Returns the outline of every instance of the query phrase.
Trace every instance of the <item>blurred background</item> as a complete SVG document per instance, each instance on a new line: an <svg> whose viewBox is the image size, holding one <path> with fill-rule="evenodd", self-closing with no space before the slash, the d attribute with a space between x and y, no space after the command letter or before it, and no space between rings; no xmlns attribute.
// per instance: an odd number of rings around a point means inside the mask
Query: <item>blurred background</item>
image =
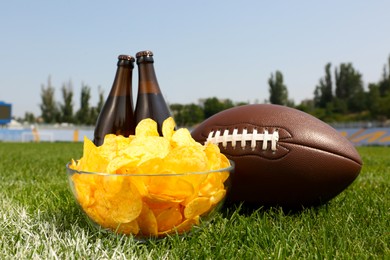
<svg viewBox="0 0 390 260"><path fill-rule="evenodd" d="M157 1L75 1L57 2L45 0L31 1L3 1L0 5L0 141L81 141L84 135L91 136L96 119L110 89L115 75L117 57L120 53L133 55L140 50L153 50L156 71L160 86L178 125L191 128L211 115L233 106L258 103L273 103L297 108L311 114L332 125L358 145L389 144L390 92L390 25L388 19L389 1L338 1L314 2L306 0L285 3L281 1L198 1L194 2L172 1L167 2ZM137 71L135 69L133 86L134 100L137 93Z"/></svg>

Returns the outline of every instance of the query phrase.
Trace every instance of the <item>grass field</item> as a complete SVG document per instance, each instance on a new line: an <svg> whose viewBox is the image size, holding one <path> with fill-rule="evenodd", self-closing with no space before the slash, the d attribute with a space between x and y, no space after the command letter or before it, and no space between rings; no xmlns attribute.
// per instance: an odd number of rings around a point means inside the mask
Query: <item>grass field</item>
<svg viewBox="0 0 390 260"><path fill-rule="evenodd" d="M81 157L82 145L78 143L0 143L0 259L164 259L390 259L390 148L380 147L370 147L358 148L364 160L363 170L357 180L346 190L326 205L316 208L310 208L294 214L288 214L277 208L250 211L242 207L227 208L217 215L215 220L203 229L183 237L173 236L157 241L153 240L143 243L136 242L131 237L110 235L91 229L87 224L75 203L68 188L65 172L65 163L71 159Z"/></svg>

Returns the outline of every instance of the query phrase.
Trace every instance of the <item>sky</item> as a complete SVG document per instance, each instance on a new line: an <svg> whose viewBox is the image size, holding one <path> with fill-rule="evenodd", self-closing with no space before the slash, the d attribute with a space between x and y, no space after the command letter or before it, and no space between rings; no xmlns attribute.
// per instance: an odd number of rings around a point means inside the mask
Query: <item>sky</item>
<svg viewBox="0 0 390 260"><path fill-rule="evenodd" d="M213 97L239 102L260 103L269 98L268 80L273 72L281 71L291 99L298 103L305 99L312 98L315 87L324 75L325 65L330 61L333 69L343 63L352 63L355 69L361 73L366 87L370 82L378 82L390 54L390 1L337 0L321 1L298 0L294 1L265 1L261 0L235 1L229 0L201 1L129 1L73 0L61 1L39 0L30 1L10 0L0 2L0 101L13 104L13 117L24 117L25 111L40 116L41 91L42 85L46 86L49 76L56 91L56 101L62 102L60 90L62 85L71 82L74 93L74 110L79 108L81 85L85 84L91 87L91 106L96 105L100 87L107 96L115 75L118 54L135 55L138 51L149 50L154 52L155 68L160 87L168 103L198 103L199 99ZM135 68L133 79L133 94L137 92L138 76Z"/></svg>

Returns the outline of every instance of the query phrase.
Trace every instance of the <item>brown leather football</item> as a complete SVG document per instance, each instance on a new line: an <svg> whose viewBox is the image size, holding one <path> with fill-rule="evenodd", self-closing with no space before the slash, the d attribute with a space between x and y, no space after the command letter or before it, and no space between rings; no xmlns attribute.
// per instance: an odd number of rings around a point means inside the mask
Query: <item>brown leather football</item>
<svg viewBox="0 0 390 260"><path fill-rule="evenodd" d="M295 208L305 206L315 206L326 202L336 196L351 184L359 174L362 166L362 160L352 143L327 124L308 114L292 108L282 106L266 104L240 106L225 110L207 119L192 131L192 135L195 140L202 143L211 142L219 145L222 153L235 162L235 172L232 176L232 186L226 201L235 202L244 202L260 206L278 206Z"/></svg>

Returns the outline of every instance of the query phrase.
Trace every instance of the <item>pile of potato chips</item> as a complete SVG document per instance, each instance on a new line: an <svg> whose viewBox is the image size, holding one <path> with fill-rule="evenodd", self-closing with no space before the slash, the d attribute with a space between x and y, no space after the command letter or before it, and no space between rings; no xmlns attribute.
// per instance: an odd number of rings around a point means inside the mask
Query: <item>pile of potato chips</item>
<svg viewBox="0 0 390 260"><path fill-rule="evenodd" d="M222 154L217 146L213 144L202 145L193 140L188 130L184 128L175 131L175 124L173 118L168 118L164 123L162 128L163 136L159 136L156 122L150 119L143 120L137 126L135 135L127 137L112 135L107 135L102 146L96 147L88 138L84 139L83 157L77 161L72 160L70 168L76 171L70 176L73 183L73 190L80 205L89 217L100 226L122 234L132 234L138 237L159 237L172 233L182 233L190 230L193 225L199 224L199 218L211 212L226 195L225 182L229 176L229 172L226 168L230 166L229 160ZM90 174L84 172L95 172Z"/></svg>

